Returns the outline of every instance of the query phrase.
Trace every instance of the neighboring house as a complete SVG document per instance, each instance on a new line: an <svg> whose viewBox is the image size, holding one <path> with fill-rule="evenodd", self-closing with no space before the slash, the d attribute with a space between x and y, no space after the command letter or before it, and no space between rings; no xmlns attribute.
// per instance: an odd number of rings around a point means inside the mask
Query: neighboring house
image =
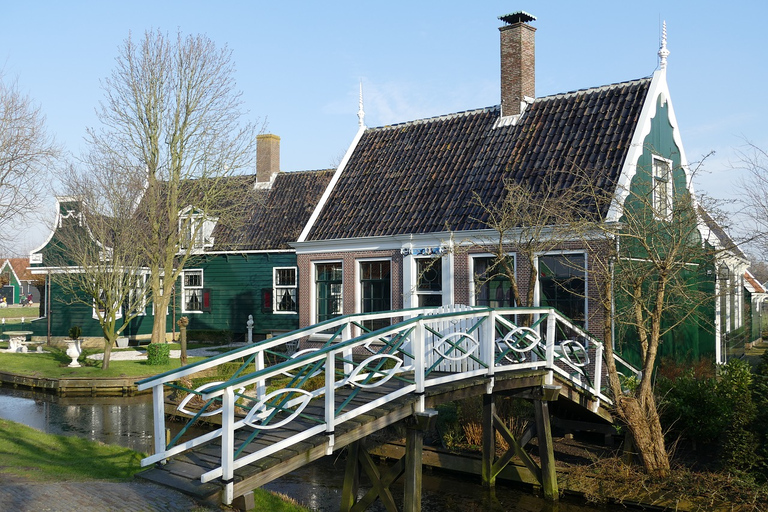
<svg viewBox="0 0 768 512"><path fill-rule="evenodd" d="M2 289L0 295L5 298L8 304L19 304L21 300L27 298L31 293L33 303L40 303L40 291L36 285L38 278L31 273L29 269L29 258L9 258L4 261L0 267L0 280L2 283Z"/></svg>
<svg viewBox="0 0 768 512"><path fill-rule="evenodd" d="M585 205L585 214L610 222L620 221L627 191L639 186L654 191L654 208L669 216L673 197L692 190L690 174L666 80L666 34L660 52L660 66L650 77L536 98L534 84L534 29L529 23L535 19L523 12L501 17L501 105L375 128L365 128L361 107L359 131L295 247L298 257L301 326L344 314L452 304L511 306L503 283L489 283L477 290L473 278L482 273L491 256L475 249L456 251L454 245L475 247L497 236L488 229L488 213L477 206L476 196L486 205L500 201L506 180L511 179L537 190L545 180L562 190L575 186L573 169L578 169L617 202ZM585 272L601 254L591 253L577 241L568 241L537 257L534 269L509 249L521 285L532 271L537 274L534 304L554 306L599 337L603 337L603 309L597 306L596 285ZM670 353L722 358L718 332L709 326L692 325L687 331L686 346ZM672 347L665 343L661 349L663 358ZM710 323L716 320L714 311L709 312Z"/></svg>
<svg viewBox="0 0 768 512"><path fill-rule="evenodd" d="M287 243L296 239L333 174L332 170L279 172L279 137L269 134L259 136L257 143L257 175L231 177L236 188L242 187L242 195L254 198L244 209L243 217L236 227L226 226L196 210L193 204L182 207L183 216L207 223L195 235L187 238L186 243L193 245L192 252L176 288L175 308L167 313L167 328L169 333L177 332L176 321L182 316L189 317L189 332L205 330L229 331L234 338L244 339L249 315L253 315L253 330L255 339L298 327L297 300L297 276L295 252ZM51 336L65 336L71 325L80 325L84 336L102 336L93 310L79 304L69 304L53 278L51 282L50 312L33 324L35 336L47 336L49 327ZM65 269L46 266L46 261L52 261L61 226L68 222L88 223L79 212L78 203L70 198L58 198L58 223L45 245L31 252L32 272L48 276ZM153 305L148 303L144 314L133 320L122 334L132 339L148 339L151 333L153 318Z"/></svg>
<svg viewBox="0 0 768 512"><path fill-rule="evenodd" d="M768 326L768 290L747 270L743 274L744 288L744 308L746 321L746 325L750 326L749 336L745 341L749 343L753 342L762 338L762 333Z"/></svg>

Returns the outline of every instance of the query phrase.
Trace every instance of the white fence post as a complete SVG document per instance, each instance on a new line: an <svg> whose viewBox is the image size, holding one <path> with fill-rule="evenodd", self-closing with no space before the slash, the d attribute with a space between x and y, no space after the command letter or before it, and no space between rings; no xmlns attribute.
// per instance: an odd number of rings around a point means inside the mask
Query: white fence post
<svg viewBox="0 0 768 512"><path fill-rule="evenodd" d="M259 379L256 384L257 396L257 400L263 399L266 393L266 384L265 379ZM264 350L259 350L256 355L256 371L259 372L265 369Z"/></svg>
<svg viewBox="0 0 768 512"><path fill-rule="evenodd" d="M593 380L596 392L599 395L601 392L602 380L603 364L603 354L604 348L602 343L596 343L595 364L594 363L595 371L595 375Z"/></svg>
<svg viewBox="0 0 768 512"><path fill-rule="evenodd" d="M556 319L554 310L549 310L547 318L547 332L546 355L546 366L549 370L546 380L546 384L553 385L553 377L554 357L556 333Z"/></svg>
<svg viewBox="0 0 768 512"><path fill-rule="evenodd" d="M488 367L487 376L492 377L495 372L495 327L497 315L495 311L492 310L486 313L486 324L482 330L482 335L481 349L484 361L487 363Z"/></svg>
<svg viewBox="0 0 768 512"><path fill-rule="evenodd" d="M424 320L420 319L417 323L416 327L413 332L412 339L412 344L414 359L414 374L416 390L416 393L423 394L425 389L425 339L426 335L425 331Z"/></svg>
<svg viewBox="0 0 768 512"><path fill-rule="evenodd" d="M154 434L155 454L166 452L165 413L163 392L164 388L162 383L153 387L153 404L154 426Z"/></svg>
<svg viewBox="0 0 768 512"><path fill-rule="evenodd" d="M222 435L221 446L222 480L225 485L222 497L222 502L227 505L231 504L234 498L233 494L234 450L234 420L235 404L234 391L232 387L226 387L222 396Z"/></svg>
<svg viewBox="0 0 768 512"><path fill-rule="evenodd" d="M354 369L353 361L353 353L352 348L347 348L341 353L345 361L343 366L344 370L344 375L347 376L351 374ZM342 332L342 341L346 341L352 338L352 325L350 321L345 327Z"/></svg>
<svg viewBox="0 0 768 512"><path fill-rule="evenodd" d="M331 351L326 354L325 371L325 413L326 433L329 437L328 446L325 454L330 455L333 451L333 447L335 443L335 436L334 432L335 428L335 353Z"/></svg>

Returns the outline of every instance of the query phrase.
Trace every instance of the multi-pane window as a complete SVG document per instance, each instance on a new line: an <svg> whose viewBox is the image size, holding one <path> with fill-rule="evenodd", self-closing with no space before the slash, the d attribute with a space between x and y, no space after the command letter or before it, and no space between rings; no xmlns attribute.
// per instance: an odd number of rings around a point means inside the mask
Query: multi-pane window
<svg viewBox="0 0 768 512"><path fill-rule="evenodd" d="M93 319L104 319L107 312L105 307L108 303L108 296L107 291L102 289L99 293L99 301L94 300L93 313ZM115 303L112 309L116 309L115 316L116 319L122 318L122 307Z"/></svg>
<svg viewBox="0 0 768 512"><path fill-rule="evenodd" d="M129 300L131 304L130 307L140 315L144 315L146 312L148 288L149 288L149 274L138 274L133 276L132 275L133 285L129 293Z"/></svg>
<svg viewBox="0 0 768 512"><path fill-rule="evenodd" d="M361 261L360 263L361 312L367 313L387 311L391 310L391 263L388 259L378 261ZM375 330L389 325L389 321L385 319L380 320L367 320L363 322L365 328L371 330Z"/></svg>
<svg viewBox="0 0 768 512"><path fill-rule="evenodd" d="M183 273L183 285L182 289L183 301L183 312L203 312L203 270L185 270Z"/></svg>
<svg viewBox="0 0 768 512"><path fill-rule="evenodd" d="M514 256L508 256L506 262L499 261L494 257L487 256L473 257L473 274L475 285L475 305L497 308L514 306L514 300L512 292L511 282L507 274L507 267L514 269Z"/></svg>
<svg viewBox="0 0 768 512"><path fill-rule="evenodd" d="M423 307L442 306L442 264L443 262L441 258L416 258L417 274L417 286L416 291L418 299L418 306Z"/></svg>
<svg viewBox="0 0 768 512"><path fill-rule="evenodd" d="M342 262L329 262L327 263L316 263L315 269L316 303L317 321L321 322L337 316L341 316L343 310L342 293Z"/></svg>
<svg viewBox="0 0 768 512"><path fill-rule="evenodd" d="M586 262L584 254L559 254L539 256L538 263L540 294L540 305L544 307L553 307L580 326L585 327L586 319Z"/></svg>
<svg viewBox="0 0 768 512"><path fill-rule="evenodd" d="M204 246L204 232L203 225L204 219L202 215L187 215L180 218L181 242L182 249L186 249L190 248L195 249L202 249Z"/></svg>
<svg viewBox="0 0 768 512"><path fill-rule="evenodd" d="M297 310L297 271L296 267L277 267L273 269L273 296L274 304L273 311L279 313L295 313Z"/></svg>
<svg viewBox="0 0 768 512"><path fill-rule="evenodd" d="M657 218L664 220L669 220L672 213L673 190L671 161L659 158L653 158L653 207Z"/></svg>

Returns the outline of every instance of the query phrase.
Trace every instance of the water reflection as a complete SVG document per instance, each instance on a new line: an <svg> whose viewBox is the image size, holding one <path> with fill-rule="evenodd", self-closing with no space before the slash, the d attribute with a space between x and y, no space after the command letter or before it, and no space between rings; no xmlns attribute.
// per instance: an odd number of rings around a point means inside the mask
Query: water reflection
<svg viewBox="0 0 768 512"><path fill-rule="evenodd" d="M153 450L152 409L151 396L123 397L60 397L53 395L0 387L0 417L30 426L47 433L79 436L94 441L124 446L140 452L149 453Z"/></svg>
<svg viewBox="0 0 768 512"><path fill-rule="evenodd" d="M499 480L495 489L491 492L481 486L480 477L459 474L425 467L423 475L422 512L592 512L609 509L586 504L582 501L567 497L558 503L550 503L532 494L531 490ZM323 458L295 472L289 474L264 486L264 488L288 495L314 511L337 511L341 502L345 465L344 456L334 455ZM399 478L390 488L399 510L403 505L403 479ZM371 485L362 474L358 498L362 498ZM378 499L367 511L384 512L386 509Z"/></svg>

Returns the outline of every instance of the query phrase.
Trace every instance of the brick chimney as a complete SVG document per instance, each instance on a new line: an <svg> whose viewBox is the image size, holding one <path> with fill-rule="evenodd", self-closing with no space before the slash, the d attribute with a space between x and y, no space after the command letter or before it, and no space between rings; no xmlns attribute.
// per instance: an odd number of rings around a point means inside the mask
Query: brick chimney
<svg viewBox="0 0 768 512"><path fill-rule="evenodd" d="M522 113L521 104L525 97L535 98L535 33L536 29L527 23L537 19L529 14L522 11L498 17L506 24L500 28L501 70L501 110L502 116L510 116Z"/></svg>
<svg viewBox="0 0 768 512"><path fill-rule="evenodd" d="M269 183L280 169L280 137L273 134L262 134L257 136L257 154L256 171L258 183Z"/></svg>

